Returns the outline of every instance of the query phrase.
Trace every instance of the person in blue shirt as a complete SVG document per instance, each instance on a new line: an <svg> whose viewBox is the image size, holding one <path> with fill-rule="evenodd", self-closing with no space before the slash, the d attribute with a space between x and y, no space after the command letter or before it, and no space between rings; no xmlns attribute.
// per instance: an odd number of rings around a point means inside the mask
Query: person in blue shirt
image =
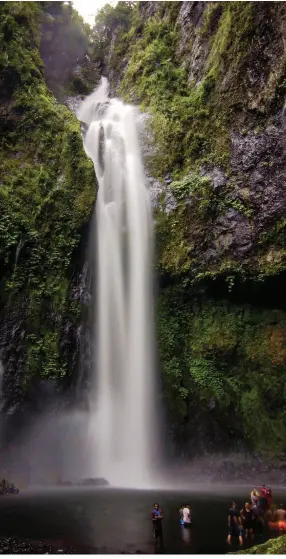
<svg viewBox="0 0 286 559"><path fill-rule="evenodd" d="M185 505L181 505L179 512L180 516L180 525L183 526L184 524L183 514L183 510Z"/></svg>
<svg viewBox="0 0 286 559"><path fill-rule="evenodd" d="M162 511L159 507L159 503L155 503L153 507L152 514L152 516L153 532L156 544L157 544L159 539L161 545L162 545L163 539L163 534L162 525L163 515Z"/></svg>

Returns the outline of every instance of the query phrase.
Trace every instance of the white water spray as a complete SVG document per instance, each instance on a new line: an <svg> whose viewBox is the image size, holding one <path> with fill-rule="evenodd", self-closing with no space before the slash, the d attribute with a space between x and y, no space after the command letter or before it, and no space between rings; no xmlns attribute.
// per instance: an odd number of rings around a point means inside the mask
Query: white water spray
<svg viewBox="0 0 286 559"><path fill-rule="evenodd" d="M115 485L134 487L148 487L152 482L152 468L155 464L154 456L159 451L156 443L155 388L153 357L152 245L153 234L150 196L146 186L136 123L137 109L118 100L108 100L108 82L104 77L99 88L82 102L77 114L78 119L89 126L84 141L84 147L87 154L93 161L99 187L96 206L97 248L97 301L95 313L97 337L94 391L91 396L92 420L93 471Z"/></svg>

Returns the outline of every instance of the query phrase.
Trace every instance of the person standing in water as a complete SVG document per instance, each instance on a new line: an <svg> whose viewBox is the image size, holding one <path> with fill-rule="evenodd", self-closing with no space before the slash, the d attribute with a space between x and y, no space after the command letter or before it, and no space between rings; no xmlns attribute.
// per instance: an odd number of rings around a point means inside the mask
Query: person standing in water
<svg viewBox="0 0 286 559"><path fill-rule="evenodd" d="M276 512L277 516L278 528L280 533L284 533L286 530L286 513L285 508L283 504L280 504L279 507Z"/></svg>
<svg viewBox="0 0 286 559"><path fill-rule="evenodd" d="M179 512L180 516L180 525L182 526L184 525L183 514L184 505L181 505Z"/></svg>
<svg viewBox="0 0 286 559"><path fill-rule="evenodd" d="M278 508L275 512L273 516L273 521L269 521L269 527L272 529L278 530L281 535L285 533L286 531L286 513L285 508L283 504L280 504Z"/></svg>
<svg viewBox="0 0 286 559"><path fill-rule="evenodd" d="M247 538L249 534L252 538L253 537L253 533L254 521L255 520L253 511L249 502L246 502L243 508L240 512L240 513L242 520L242 524L244 531L245 538Z"/></svg>
<svg viewBox="0 0 286 559"><path fill-rule="evenodd" d="M191 518L191 512L190 505L186 505L181 507L180 511L182 514L182 516L180 520L181 528L181 535L182 539L186 545L190 545L191 539L191 532L190 528L192 519Z"/></svg>
<svg viewBox="0 0 286 559"><path fill-rule="evenodd" d="M270 487L269 486L266 490L266 497L268 508L268 510L267 511L269 516L271 516L272 500L272 491Z"/></svg>
<svg viewBox="0 0 286 559"><path fill-rule="evenodd" d="M235 502L233 501L231 507L228 512L228 535L227 540L228 544L231 544L233 536L239 540L239 544L241 545L243 544L242 529L240 514Z"/></svg>
<svg viewBox="0 0 286 559"><path fill-rule="evenodd" d="M185 527L189 528L191 524L191 512L190 505L186 505L183 509L183 521L184 527Z"/></svg>
<svg viewBox="0 0 286 559"><path fill-rule="evenodd" d="M259 499L259 494L256 488L254 488L251 492L250 496L251 498L252 506L254 511L254 515L255 514L257 510L257 515L258 517Z"/></svg>
<svg viewBox="0 0 286 559"><path fill-rule="evenodd" d="M268 508L267 491L267 489L265 485L262 485L261 489L260 487L261 497L260 502L261 508L264 514L267 512Z"/></svg>
<svg viewBox="0 0 286 559"><path fill-rule="evenodd" d="M157 545L159 538L160 544L162 547L163 539L163 534L162 525L163 515L162 511L159 507L159 503L155 503L152 512L152 516L153 532L156 545Z"/></svg>
<svg viewBox="0 0 286 559"><path fill-rule="evenodd" d="M272 494L271 488L269 488L264 485L261 488L261 497L260 501L261 507L261 513L263 516L263 521L270 517L271 517Z"/></svg>
<svg viewBox="0 0 286 559"><path fill-rule="evenodd" d="M260 495L257 489L255 487L251 492L250 496L251 496L252 509L254 517L254 529L255 533L258 529L262 529L264 525L264 521L263 512L260 502Z"/></svg>

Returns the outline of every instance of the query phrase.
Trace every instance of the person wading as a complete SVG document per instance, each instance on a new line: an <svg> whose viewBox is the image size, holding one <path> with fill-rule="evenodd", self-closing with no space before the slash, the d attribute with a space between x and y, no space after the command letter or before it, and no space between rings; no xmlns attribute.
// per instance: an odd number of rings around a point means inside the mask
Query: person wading
<svg viewBox="0 0 286 559"><path fill-rule="evenodd" d="M153 508L152 515L153 530L154 538L157 546L158 540L160 541L160 545L162 546L163 540L163 534L162 525L163 515L162 511L159 507L159 504L155 503Z"/></svg>
<svg viewBox="0 0 286 559"><path fill-rule="evenodd" d="M286 513L285 508L283 504L280 504L278 510L277 508L276 516L277 514L278 527L280 532L285 532L286 530Z"/></svg>
<svg viewBox="0 0 286 559"><path fill-rule="evenodd" d="M186 505L183 510L183 519L184 527L189 528L191 524L191 512L190 505Z"/></svg>
<svg viewBox="0 0 286 559"><path fill-rule="evenodd" d="M254 518L253 525L253 531L256 532L259 524L260 511L259 498L259 494L256 488L253 488L253 489L250 494L252 506L252 510Z"/></svg>
<svg viewBox="0 0 286 559"><path fill-rule="evenodd" d="M228 544L231 544L232 540L233 537L237 538L239 542L240 546L241 545L243 544L242 529L240 514L235 502L232 502L232 505L228 513L228 535L227 540Z"/></svg>
<svg viewBox="0 0 286 559"><path fill-rule="evenodd" d="M278 508L275 512L273 516L273 521L269 521L269 527L272 529L278 530L280 534L284 534L286 531L286 513L285 508L283 504L280 504Z"/></svg>
<svg viewBox="0 0 286 559"><path fill-rule="evenodd" d="M271 488L266 488L266 492L267 508L267 512L269 516L271 516L272 500L272 492Z"/></svg>
<svg viewBox="0 0 286 559"><path fill-rule="evenodd" d="M184 525L183 514L184 505L181 505L179 512L180 516L180 525Z"/></svg>
<svg viewBox="0 0 286 559"><path fill-rule="evenodd" d="M267 490L265 485L261 485L263 486L260 488L261 495L260 502L261 508L264 514L268 509L267 491Z"/></svg>
<svg viewBox="0 0 286 559"><path fill-rule="evenodd" d="M256 488L255 488L251 491L250 498L251 496L251 501L254 513L256 514L255 510L256 512L257 510L257 515L258 517L259 498L259 494Z"/></svg>
<svg viewBox="0 0 286 559"><path fill-rule="evenodd" d="M247 538L249 534L252 538L253 536L254 518L254 514L250 504L249 502L246 502L243 508L240 512L240 513L242 520L242 524L244 531L245 538Z"/></svg>

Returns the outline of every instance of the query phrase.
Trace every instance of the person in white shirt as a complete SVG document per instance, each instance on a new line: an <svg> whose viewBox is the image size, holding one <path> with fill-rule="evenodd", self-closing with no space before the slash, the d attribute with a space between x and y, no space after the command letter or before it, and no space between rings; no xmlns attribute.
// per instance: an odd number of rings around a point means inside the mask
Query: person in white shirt
<svg viewBox="0 0 286 559"><path fill-rule="evenodd" d="M191 512L190 505L186 505L183 510L183 517L184 525L185 527L189 527L191 523Z"/></svg>

